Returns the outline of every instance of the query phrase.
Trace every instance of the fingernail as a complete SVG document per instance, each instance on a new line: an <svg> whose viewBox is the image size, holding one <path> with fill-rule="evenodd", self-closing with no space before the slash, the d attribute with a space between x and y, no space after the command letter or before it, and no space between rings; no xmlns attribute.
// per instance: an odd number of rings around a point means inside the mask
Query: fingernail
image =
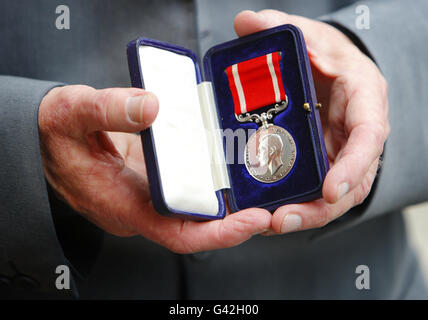
<svg viewBox="0 0 428 320"><path fill-rule="evenodd" d="M284 218L281 225L281 230L280 228L281 233L287 233L299 230L300 229L302 224L302 220L300 216L296 214L287 214Z"/></svg>
<svg viewBox="0 0 428 320"><path fill-rule="evenodd" d="M345 182L343 183L342 183L338 186L337 199L338 200L340 200L343 196L347 194L349 190L349 184Z"/></svg>
<svg viewBox="0 0 428 320"><path fill-rule="evenodd" d="M144 110L151 108L150 104L154 104L156 101L152 93L146 92L146 94L140 96L130 97L127 99L126 106L127 113L130 120L137 123L147 123L147 120L144 115Z"/></svg>

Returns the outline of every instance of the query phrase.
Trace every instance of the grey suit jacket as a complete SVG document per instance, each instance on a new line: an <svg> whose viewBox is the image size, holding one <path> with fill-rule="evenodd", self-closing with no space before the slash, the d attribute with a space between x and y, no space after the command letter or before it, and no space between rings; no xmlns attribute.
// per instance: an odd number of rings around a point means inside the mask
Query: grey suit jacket
<svg viewBox="0 0 428 320"><path fill-rule="evenodd" d="M415 255L409 246L400 209L407 205L428 200L428 171L424 165L428 159L428 136L423 121L428 118L427 67L428 24L423 16L428 10L427 1L376 1L368 3L371 17L371 30L355 29L355 5L327 14L348 1L204 1L197 1L197 16L193 14L195 8L191 1L163 1L154 5L147 1L61 1L70 7L71 30L55 29L55 1L0 1L0 33L2 41L0 48L0 282L0 297L59 298L81 297L86 298L272 298L276 299L321 298L427 298L428 294ZM241 9L257 9L272 7L312 17L328 14L322 18L335 23L360 46L365 46L376 61L389 83L391 134L385 149L383 168L374 188L365 203L323 228L274 237L257 236L237 247L190 255L177 255L141 237L119 238L104 233L54 197L45 182L39 148L37 118L39 104L46 92L56 85L82 83L98 87L129 86L124 45L129 41L142 35L176 43L202 52L213 44L231 39L233 15ZM73 272L72 290L58 290L55 286L55 267L68 264ZM355 285L357 265L367 265L370 269L370 290L358 290Z"/></svg>

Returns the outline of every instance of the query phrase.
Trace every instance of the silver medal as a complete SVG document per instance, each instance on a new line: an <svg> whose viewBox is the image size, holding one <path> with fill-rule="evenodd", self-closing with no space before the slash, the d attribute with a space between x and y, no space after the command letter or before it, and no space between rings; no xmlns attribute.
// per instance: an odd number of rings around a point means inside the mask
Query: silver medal
<svg viewBox="0 0 428 320"><path fill-rule="evenodd" d="M278 126L270 124L266 127L259 128L256 133L250 137L245 148L245 164L248 171L252 177L259 181L266 183L271 183L279 181L289 173L294 164L296 157L296 148L294 140L288 131Z"/></svg>
<svg viewBox="0 0 428 320"><path fill-rule="evenodd" d="M289 132L283 128L266 122L274 117L273 115L283 110L287 107L288 101L286 100L280 104L276 104L275 107L260 115L255 114L251 115L249 114L237 116L239 122L253 121L257 123L261 122L262 126L250 137L245 148L245 165L250 175L257 180L266 183L274 183L284 178L292 170L296 157L296 146L293 138Z"/></svg>

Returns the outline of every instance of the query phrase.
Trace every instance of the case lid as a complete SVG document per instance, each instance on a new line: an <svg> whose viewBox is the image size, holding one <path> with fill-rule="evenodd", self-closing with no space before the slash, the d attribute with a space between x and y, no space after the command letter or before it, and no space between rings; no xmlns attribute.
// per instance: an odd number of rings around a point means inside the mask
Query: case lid
<svg viewBox="0 0 428 320"><path fill-rule="evenodd" d="M142 133L143 143L153 202L157 210L166 213L173 213L202 218L222 218L226 213L222 189L229 187L217 117L210 83L203 83L197 58L190 50L151 39L140 38L129 45L127 54L133 56L134 65L130 70L136 70L132 77L134 86L141 87L153 92L158 97L160 105L159 113L153 125Z"/></svg>

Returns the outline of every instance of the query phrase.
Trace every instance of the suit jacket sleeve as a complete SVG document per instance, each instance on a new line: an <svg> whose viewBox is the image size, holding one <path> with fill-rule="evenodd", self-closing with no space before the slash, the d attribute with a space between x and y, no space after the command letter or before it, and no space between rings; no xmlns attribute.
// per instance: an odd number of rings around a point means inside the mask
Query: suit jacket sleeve
<svg viewBox="0 0 428 320"><path fill-rule="evenodd" d="M41 100L49 90L62 84L57 83L0 75L0 144L1 148L0 159L0 281L7 285L8 297L21 296L31 291L38 297L43 294L67 298L77 296L73 276L71 280L72 290L58 290L54 284L58 275L54 272L59 265L74 266L69 263L68 253L71 253L72 258L76 257L77 245L81 234L79 228L83 231L82 235L92 233L83 227L76 213L72 213L67 206L58 202L53 195L48 196L48 188L44 175L40 151L38 131L38 111ZM0 288L0 296L6 292L3 284ZM88 250L82 251L88 260ZM73 238L73 233L75 241L74 246L70 245ZM79 266L79 258L75 260ZM68 228L64 227L67 222Z"/></svg>
<svg viewBox="0 0 428 320"><path fill-rule="evenodd" d="M330 233L356 224L371 218L414 204L428 200L428 131L426 123L428 116L428 61L427 57L428 25L425 15L428 10L428 2L424 0L417 0L412 2L398 1L382 1L358 3L320 18L337 26L350 35L363 51L368 51L375 60L388 83L391 131L385 146L382 167L371 193L364 203L347 213L340 219L324 228L321 233ZM369 30L356 27L356 19L361 13L356 8L361 5L366 5L369 10Z"/></svg>

